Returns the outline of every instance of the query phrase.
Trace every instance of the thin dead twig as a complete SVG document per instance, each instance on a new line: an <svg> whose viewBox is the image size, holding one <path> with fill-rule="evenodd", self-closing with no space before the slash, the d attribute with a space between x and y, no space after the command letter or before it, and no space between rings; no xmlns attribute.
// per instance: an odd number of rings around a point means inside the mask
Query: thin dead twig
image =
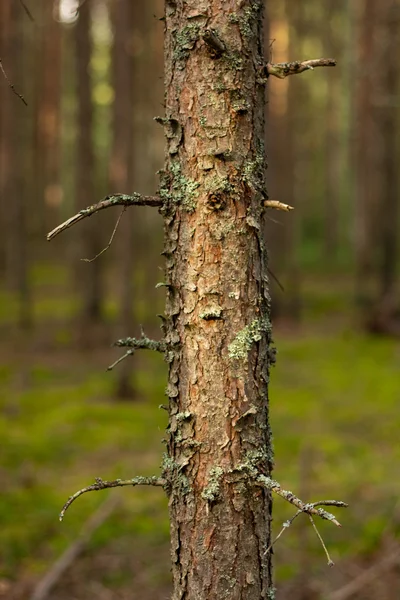
<svg viewBox="0 0 400 600"><path fill-rule="evenodd" d="M62 521L68 508L76 499L85 493L92 491L96 491L118 487L132 486L143 485L164 487L167 483L165 479L155 476L146 477L144 476L138 476L128 480L123 480L119 479L111 481L105 481L100 478L96 478L94 483L78 491L68 498L61 511L59 517L60 521Z"/></svg>
<svg viewBox="0 0 400 600"><path fill-rule="evenodd" d="M114 237L119 225L121 219L127 207L125 205L118 218L115 226L111 236L109 242L105 248L104 248L96 255L91 259L83 258L84 259L80 259L85 262L92 262L95 260L109 249L113 241Z"/></svg>
<svg viewBox="0 0 400 600"><path fill-rule="evenodd" d="M330 556L327 548L321 535L320 534L313 518L310 514L309 518L313 528L323 548L327 558L328 562L328 566L334 566L334 562L332 560Z"/></svg>
<svg viewBox="0 0 400 600"><path fill-rule="evenodd" d="M0 57L0 70L2 71L3 75L7 82L9 87L17 97L19 97L22 102L23 102L25 106L29 106L28 105L24 97L16 90L14 85L12 84L7 75L5 71L2 63L2 59Z"/></svg>
<svg viewBox="0 0 400 600"><path fill-rule="evenodd" d="M119 347L127 347L129 348L126 353L119 358L113 363L107 367L107 371L111 370L121 362L128 357L134 354L136 350L141 349L146 349L155 351L160 352L165 352L167 347L165 342L151 339L146 336L142 330L142 337L140 338L127 337L116 341L113 345Z"/></svg>
<svg viewBox="0 0 400 600"><path fill-rule="evenodd" d="M287 204L281 202L277 200L266 200L262 203L265 207L283 211L288 212L295 209L291 206Z"/></svg>
<svg viewBox="0 0 400 600"><path fill-rule="evenodd" d="M261 77L265 79L272 75L281 79L283 79L290 75L297 74L319 67L334 67L337 63L336 59L330 58L322 58L318 59L315 59L303 61L297 61L282 63L274 63L268 62L261 68Z"/></svg>
<svg viewBox="0 0 400 600"><path fill-rule="evenodd" d="M345 502L333 500L321 501L313 503L306 503L296 496L291 491L287 491L282 488L279 483L271 478L264 475L259 475L257 479L257 484L267 489L269 489L296 507L300 511L310 515L318 516L335 524L336 526L341 527L335 516L321 507L326 506L346 507L349 505Z"/></svg>
<svg viewBox="0 0 400 600"><path fill-rule="evenodd" d="M35 22L35 19L34 19L32 14L27 6L23 0L20 0L20 4L21 4L25 12L29 18L32 22Z"/></svg>
<svg viewBox="0 0 400 600"><path fill-rule="evenodd" d="M120 499L116 496L110 495L90 517L85 524L77 538L56 561L37 584L31 596L31 600L45 600L49 594L61 577L85 549L89 541L95 532L111 515L120 503Z"/></svg>
<svg viewBox="0 0 400 600"><path fill-rule="evenodd" d="M162 206L162 202L161 198L154 196L144 196L135 192L133 195L117 194L107 196L101 201L84 209L48 233L47 240L49 241L68 228L74 225L81 220L109 207L118 205L127 207L130 206L147 206L158 207Z"/></svg>

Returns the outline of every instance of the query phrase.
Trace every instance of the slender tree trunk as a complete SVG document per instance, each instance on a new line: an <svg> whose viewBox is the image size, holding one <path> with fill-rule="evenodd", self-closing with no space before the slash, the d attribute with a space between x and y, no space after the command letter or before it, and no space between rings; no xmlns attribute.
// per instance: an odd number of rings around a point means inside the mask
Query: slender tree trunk
<svg viewBox="0 0 400 600"><path fill-rule="evenodd" d="M91 0L86 0L80 8L78 20L76 26L76 57L77 79L78 113L77 123L78 131L77 137L76 182L76 199L78 210L86 206L89 198L95 197L95 160L93 138L93 106L91 92L90 60L92 52L92 42L90 29L91 21ZM102 300L102 260L94 260L90 265L80 263L77 269L78 285L83 299L82 324L84 328L96 324L101 320ZM83 248L78 249L80 253L79 258L93 258L101 249L101 243L99 225L94 220L88 224ZM82 337L89 341L88 330L81 329Z"/></svg>
<svg viewBox="0 0 400 600"><path fill-rule="evenodd" d="M263 217L261 208L264 190L264 89L257 81L257 62L262 56L262 3L252 1L194 0L183 2L166 2L165 48L166 128L167 148L166 169L161 178L161 194L164 199L166 276L167 294L165 332L168 345L170 420L164 471L171 480L170 505L173 583L173 599L249 600L272 597L270 553L264 553L270 538L271 499L268 492L256 486L257 473L269 473L273 465L268 414L269 343L270 339L269 298L266 274L266 256L262 237ZM201 37L206 28L215 30L225 44L226 52L216 58Z"/></svg>
<svg viewBox="0 0 400 600"><path fill-rule="evenodd" d="M376 118L380 135L377 144L380 150L379 157L379 169L382 175L379 193L379 218L374 223L379 232L378 240L377 269L378 291L375 295L374 305L371 316L368 321L370 327L374 332L400 335L400 309L397 294L398 242L400 188L398 170L399 148L398 140L399 134L398 102L399 80L396 52L400 37L400 4L398 0L386 0L380 4L379 51L378 61L381 66L381 82L375 93Z"/></svg>
<svg viewBox="0 0 400 600"><path fill-rule="evenodd" d="M377 187L377 150L375 130L375 117L372 96L375 86L375 77L376 61L375 57L376 47L376 40L374 34L374 27L377 17L378 6L374 0L366 0L359 5L358 25L359 34L359 48L357 64L352 65L358 71L354 74L358 79L356 90L355 114L357 118L355 128L356 203L355 234L356 273L356 299L362 310L370 296L369 284L373 262L374 235L370 225L374 220L374 205L379 193Z"/></svg>
<svg viewBox="0 0 400 600"><path fill-rule="evenodd" d="M34 219L34 225L37 233L43 239L49 225L59 218L58 209L62 200L60 181L60 128L61 122L60 115L61 71L61 28L55 17L56 3L52 0L46 0L38 3L38 19L41 26L37 25L38 37L38 63L40 67L37 74L36 116L35 163L36 176L35 181L37 212Z"/></svg>
<svg viewBox="0 0 400 600"><path fill-rule="evenodd" d="M398 139L399 133L398 104L399 78L396 51L399 42L400 4L397 0L386 0L384 9L382 66L384 64L383 85L380 112L380 121L383 140L383 168L384 172L382 194L382 249L380 275L382 300L393 295L396 278L396 270L398 262L397 246L399 221L399 194L400 190L398 170L399 150Z"/></svg>
<svg viewBox="0 0 400 600"><path fill-rule="evenodd" d="M20 331L26 332L32 324L32 308L28 269L26 199L24 192L25 160L26 154L21 155L25 149L27 121L27 108L5 85L2 92L2 100L5 104L3 130L2 134L5 142L3 158L4 188L4 197L7 201L4 206L4 210L6 230L6 279L10 288L16 292L18 304L18 322ZM20 8L14 1L4 7L10 11L7 16L8 26L4 39L4 67L8 72L8 76L17 89L21 89L21 84L23 80L24 64L23 64L25 40L21 23L22 15Z"/></svg>
<svg viewBox="0 0 400 600"><path fill-rule="evenodd" d="M133 18L134 6L130 0L118 0L111 6L114 37L112 72L115 98L113 109L113 141L110 162L110 189L123 193L132 193L133 187L133 117L134 113L133 100L133 53L132 35L135 19ZM133 330L133 263L134 259L133 244L133 215L129 210L120 223L118 235L118 249L122 286L120 299L119 328L118 336L122 337ZM131 381L132 369L132 361L124 361L118 369L116 394L120 399L132 398L134 392Z"/></svg>
<svg viewBox="0 0 400 600"><path fill-rule="evenodd" d="M326 121L327 125L326 140L326 188L324 196L325 206L324 242L325 260L327 264L333 264L337 258L339 247L339 228L341 181L340 163L341 137L340 108L341 88L340 71L334 69L328 79L328 88L326 110ZM326 29L325 46L327 56L337 56L340 46L337 33L337 16L343 8L338 0L329 0L327 8Z"/></svg>

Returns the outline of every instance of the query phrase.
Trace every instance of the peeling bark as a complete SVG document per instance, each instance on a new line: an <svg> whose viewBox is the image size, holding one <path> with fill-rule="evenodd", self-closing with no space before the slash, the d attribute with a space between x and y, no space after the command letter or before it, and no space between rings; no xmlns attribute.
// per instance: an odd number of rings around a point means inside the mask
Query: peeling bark
<svg viewBox="0 0 400 600"><path fill-rule="evenodd" d="M160 196L164 202L166 281L167 300L164 327L167 360L170 364L168 389L170 418L163 476L169 482L173 579L174 583L173 599L256 599L272 597L270 554L264 554L270 542L271 492L255 485L257 473L270 474L273 460L268 415L268 386L271 336L266 256L262 234L265 199L264 104L264 85L258 78L259 65L263 63L262 32L262 3L251 0L188 0L166 3L165 54L166 115L164 120L167 146L165 171L161 173ZM211 30L222 51L212 53L203 36Z"/></svg>

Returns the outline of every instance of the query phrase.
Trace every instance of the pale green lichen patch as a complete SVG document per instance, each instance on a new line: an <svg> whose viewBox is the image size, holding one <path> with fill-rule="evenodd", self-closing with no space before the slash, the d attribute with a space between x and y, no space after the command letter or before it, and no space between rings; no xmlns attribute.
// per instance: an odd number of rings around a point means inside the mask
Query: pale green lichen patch
<svg viewBox="0 0 400 600"><path fill-rule="evenodd" d="M220 494L221 488L220 481L222 476L224 472L221 467L217 466L212 468L209 473L208 486L202 491L202 498L210 502L215 502L218 498Z"/></svg>
<svg viewBox="0 0 400 600"><path fill-rule="evenodd" d="M268 589L267 594L267 600L275 600L276 598L276 588L274 587L272 587Z"/></svg>
<svg viewBox="0 0 400 600"><path fill-rule="evenodd" d="M177 413L175 416L175 418L178 422L181 421L189 420L193 415L189 411L185 411L183 412Z"/></svg>
<svg viewBox="0 0 400 600"><path fill-rule="evenodd" d="M179 62L185 62L189 56L190 51L193 49L199 37L200 26L197 24L189 24L184 27L180 30L175 33L175 46L173 55L175 60ZM183 68L184 64L179 67Z"/></svg>
<svg viewBox="0 0 400 600"><path fill-rule="evenodd" d="M228 354L231 359L242 360L246 360L253 343L260 341L265 333L270 332L270 321L266 318L264 319L255 319L238 333L235 338L228 347Z"/></svg>
<svg viewBox="0 0 400 600"><path fill-rule="evenodd" d="M222 309L219 305L215 305L207 308L202 312L199 315L200 318L204 320L214 320L221 319L222 317Z"/></svg>
<svg viewBox="0 0 400 600"><path fill-rule="evenodd" d="M197 188L199 187L199 183L183 175L181 170L181 166L179 162L172 162L169 173L163 174L162 180L162 184L160 188L160 196L163 200L175 203L189 212L193 212L196 207L196 199L198 196Z"/></svg>

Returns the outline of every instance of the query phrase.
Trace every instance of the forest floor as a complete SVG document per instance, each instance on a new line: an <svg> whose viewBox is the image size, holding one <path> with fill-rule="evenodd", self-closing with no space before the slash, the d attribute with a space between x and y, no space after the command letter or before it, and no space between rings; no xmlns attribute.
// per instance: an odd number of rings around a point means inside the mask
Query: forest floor
<svg viewBox="0 0 400 600"><path fill-rule="evenodd" d="M77 307L63 293L52 295L45 292L37 305L35 338L25 345L13 334L14 308L11 295L0 292L0 440L0 597L15 600L30 598L36 585L66 549L74 544L88 519L110 494L120 497L120 504L90 537L85 547L48 596L52 600L127 599L161 600L168 597L170 588L167 502L161 489L137 488L86 494L71 507L61 524L57 516L69 494L93 482L95 477L114 479L157 473L162 459L166 413L158 407L164 402L166 368L161 356L145 353L135 355L132 362L136 401L117 402L114 396L115 374L105 372L105 367L117 357L117 351L102 343L97 350L78 350L68 325ZM306 290L308 311L301 325L276 324L274 337L279 356L271 377L270 396L276 459L274 475L286 489L291 489L307 501L333 497L349 502L350 508L335 511L343 526L341 530L324 521L318 524L336 566L329 570L324 552L307 519L298 519L275 546L275 571L280 599L330 599L331 594L372 567L376 571L353 598L391 600L400 596L399 561L380 567L381 561L399 551L400 515L400 482L398 477L400 414L399 341L364 335L340 317L349 302L338 286L311 282ZM274 532L278 534L283 522L293 514L292 507L279 498L274 500ZM47 290L45 281L39 289Z"/></svg>

